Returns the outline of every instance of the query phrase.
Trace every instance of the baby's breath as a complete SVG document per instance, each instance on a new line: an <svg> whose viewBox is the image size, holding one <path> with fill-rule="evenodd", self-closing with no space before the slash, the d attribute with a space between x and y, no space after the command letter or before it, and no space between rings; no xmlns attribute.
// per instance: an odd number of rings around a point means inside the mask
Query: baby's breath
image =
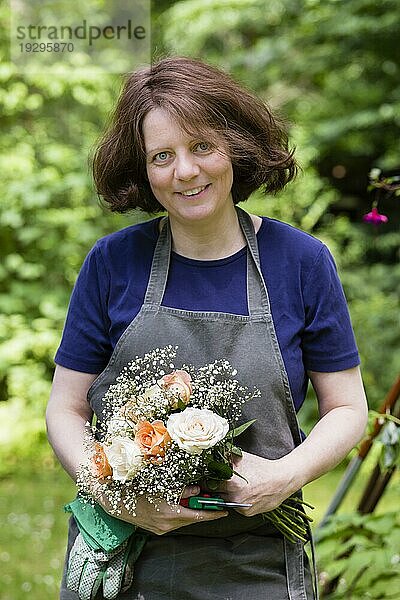
<svg viewBox="0 0 400 600"><path fill-rule="evenodd" d="M91 441L85 441L88 455L93 447L93 434L107 446L117 435L133 440L138 427L143 421L161 420L165 423L171 413L181 411L186 405L177 409L179 396L163 386L161 378L175 370L174 361L178 347L170 345L163 348L158 348L142 356L137 356L125 366L103 397L102 418L97 430L93 431ZM134 515L138 499L142 497L157 507L163 500L171 505L178 504L185 485L197 483L207 474L207 464L213 456L213 449L204 450L201 454L193 455L180 447L172 440L167 446L164 455L143 461L143 465L132 479L122 482L109 476L102 481L91 472L90 461L79 471L77 484L80 490L93 498L105 497L113 513L119 515L123 507ZM257 389L252 390L242 385L235 378L237 371L225 360L218 360L199 368L184 364L179 368L190 374L192 390L187 406L210 410L229 421L229 429L233 430L241 416L243 404L260 394ZM220 458L224 453L224 440L214 447Z"/></svg>
<svg viewBox="0 0 400 600"><path fill-rule="evenodd" d="M163 348L157 348L141 357L137 356L126 365L103 397L102 417L97 429L87 426L84 442L87 460L78 472L77 485L87 502L100 501L107 504L109 512L118 516L125 510L136 517L137 502L142 498L154 505L157 511L163 501L172 506L179 504L185 485L205 482L211 486L232 476L232 453L240 454L240 448L234 445L234 437L240 433L236 428L241 417L243 404L260 395L259 389L250 390L236 379L237 371L227 360L218 360L199 368L184 364L178 371L185 371L183 382L186 389L183 399L172 385L168 386L163 378L171 375L175 370L174 361L178 347L170 345ZM140 437L140 428L153 427L151 422L161 421L164 429L170 415L182 411L187 408L212 411L214 417L229 424L229 430L225 437L218 439L198 454L191 453L167 437L163 447L155 444L157 454L141 455L141 449L135 444L136 436ZM300 497L292 496L275 509L262 515L269 520L291 541L307 540L310 518L304 512L304 502ZM109 451L116 439L126 453L133 444L133 471L128 471L124 481L116 478L114 471L109 470L100 477L98 471L104 459L98 450ZM242 431L254 421L248 421L238 429ZM95 444L95 439L100 440L100 444Z"/></svg>

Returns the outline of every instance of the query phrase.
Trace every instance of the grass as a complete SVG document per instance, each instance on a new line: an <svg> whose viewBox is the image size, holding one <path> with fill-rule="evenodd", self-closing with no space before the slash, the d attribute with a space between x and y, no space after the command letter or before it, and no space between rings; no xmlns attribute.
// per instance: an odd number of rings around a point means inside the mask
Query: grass
<svg viewBox="0 0 400 600"><path fill-rule="evenodd" d="M61 576L66 542L67 526L67 518L62 509L63 505L75 495L75 485L62 470L50 459L43 469L29 472L25 465L17 469L13 476L3 478L0 483L0 544L0 600L21 600L25 598L32 600L55 600L58 596L58 589Z"/></svg>
<svg viewBox="0 0 400 600"><path fill-rule="evenodd" d="M43 465L30 471L26 462L21 465L17 463L12 476L3 477L0 481L0 579L0 600L55 600L58 596L58 587L62 571L66 541L68 516L63 512L62 506L74 497L75 485L51 457L45 459ZM320 521L343 473L343 465L305 488L305 499L316 507L313 514L315 525ZM362 489L366 482L373 460L371 459L363 466L340 512L353 510L357 503ZM397 474L396 481L392 482L378 507L377 512L383 512L398 509L398 497L393 489L400 479Z"/></svg>

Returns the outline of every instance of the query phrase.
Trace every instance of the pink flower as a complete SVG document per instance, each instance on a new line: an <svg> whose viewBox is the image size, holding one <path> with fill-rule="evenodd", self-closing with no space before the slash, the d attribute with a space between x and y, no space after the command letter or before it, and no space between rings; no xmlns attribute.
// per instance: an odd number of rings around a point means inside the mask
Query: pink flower
<svg viewBox="0 0 400 600"><path fill-rule="evenodd" d="M189 402L192 391L191 380L190 374L183 370L176 370L171 373L163 376L158 382L159 385L173 393L177 395L180 399L180 400L186 404ZM178 407L174 405L174 409Z"/></svg>
<svg viewBox="0 0 400 600"><path fill-rule="evenodd" d="M372 207L371 212L368 213L363 216L363 221L371 223L376 226L379 225L388 221L388 217L385 215L379 213L377 207Z"/></svg>

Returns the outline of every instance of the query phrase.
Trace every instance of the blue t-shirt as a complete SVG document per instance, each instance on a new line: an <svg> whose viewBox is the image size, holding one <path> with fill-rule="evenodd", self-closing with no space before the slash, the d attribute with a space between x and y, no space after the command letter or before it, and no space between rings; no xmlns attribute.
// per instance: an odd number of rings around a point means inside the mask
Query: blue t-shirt
<svg viewBox="0 0 400 600"><path fill-rule="evenodd" d="M351 368L359 364L359 359L346 302L333 259L327 247L317 239L287 224L263 216L261 226L257 234L262 272L267 286L278 340L288 375L295 405L298 410L304 400L308 383L307 370L333 372ZM98 240L84 261L72 294L61 343L55 358L56 363L72 370L90 373L99 373L104 369L119 338L138 313L142 305L150 273L152 259L158 235L159 218L128 227ZM162 304L170 307L196 311L213 311L248 315L246 281L246 246L229 257L217 260L194 260L172 253L166 290Z"/></svg>

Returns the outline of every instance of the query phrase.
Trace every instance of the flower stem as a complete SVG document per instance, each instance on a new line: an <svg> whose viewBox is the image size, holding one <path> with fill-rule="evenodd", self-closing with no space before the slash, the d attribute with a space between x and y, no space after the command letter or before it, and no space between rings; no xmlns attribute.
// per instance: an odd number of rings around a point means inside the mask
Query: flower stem
<svg viewBox="0 0 400 600"><path fill-rule="evenodd" d="M305 543L309 537L308 522L314 520L304 512L303 506L315 508L297 496L292 496L287 499L279 506L271 511L262 514L263 518L268 520L288 539L292 542L299 540Z"/></svg>

